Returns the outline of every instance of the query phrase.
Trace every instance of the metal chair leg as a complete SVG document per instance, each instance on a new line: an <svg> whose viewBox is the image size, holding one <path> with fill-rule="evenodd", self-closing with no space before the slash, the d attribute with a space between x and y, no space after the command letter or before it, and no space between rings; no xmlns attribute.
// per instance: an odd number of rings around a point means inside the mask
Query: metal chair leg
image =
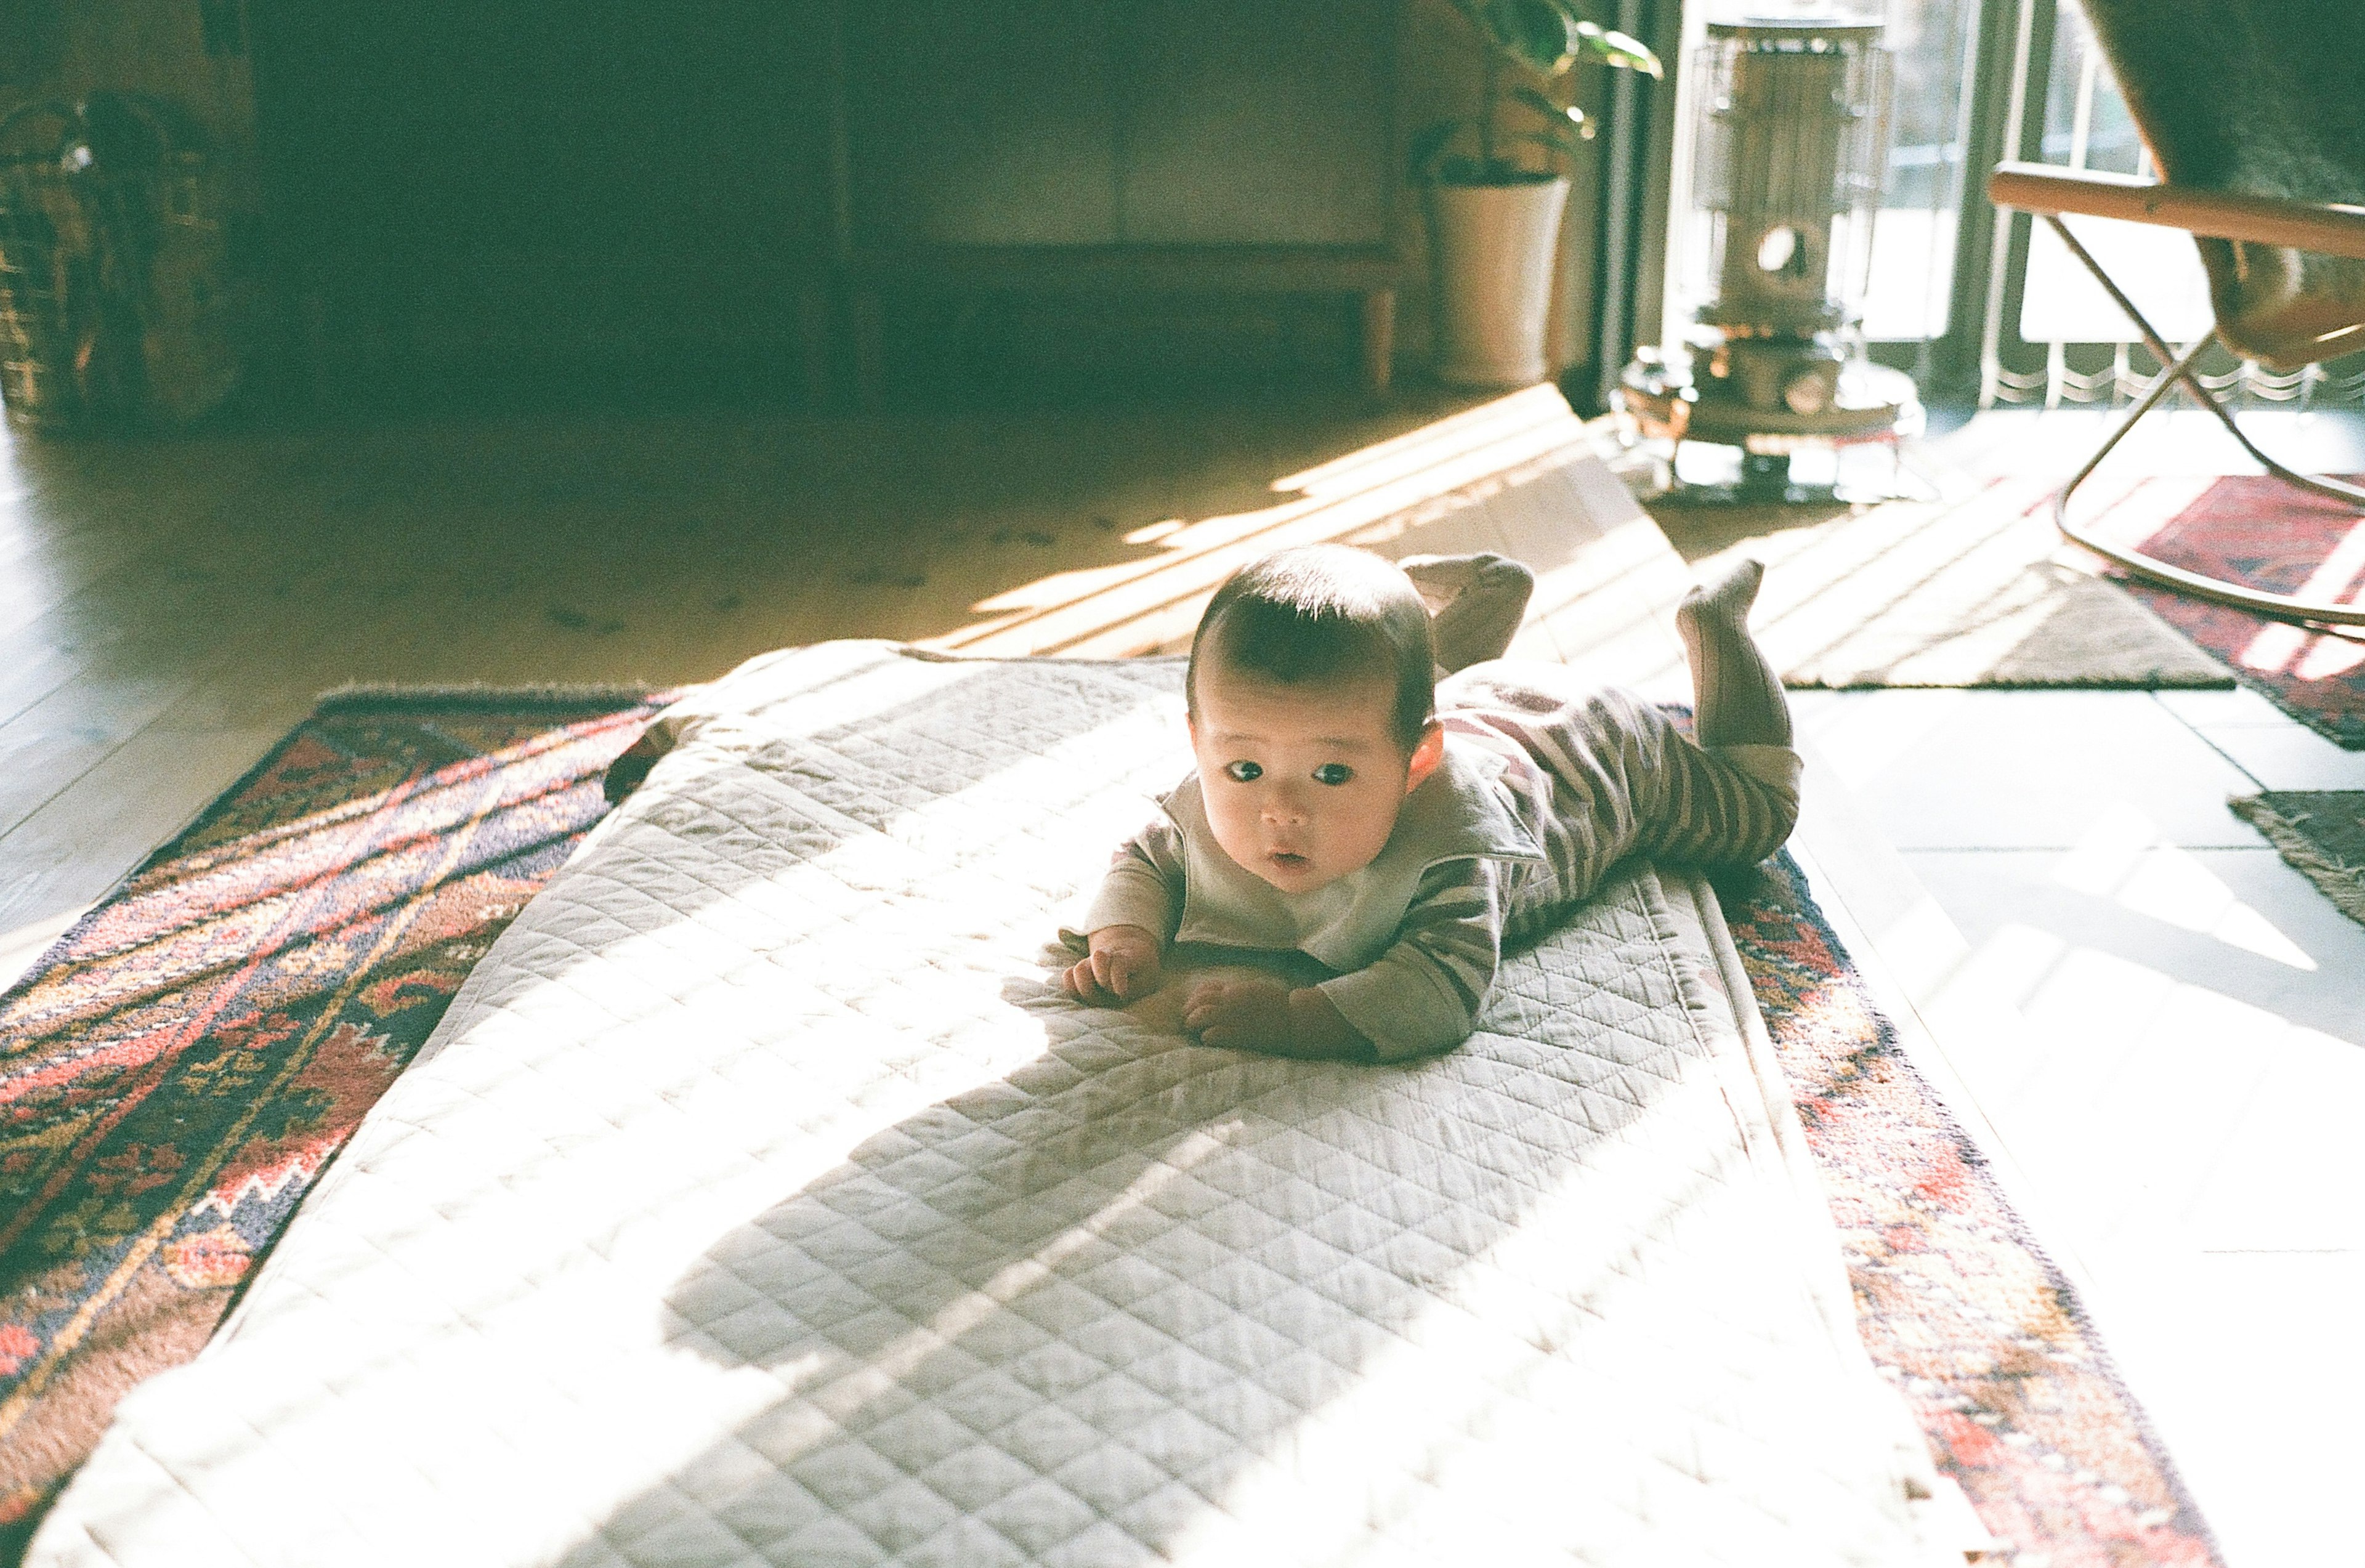
<svg viewBox="0 0 2365 1568"><path fill-rule="evenodd" d="M2166 366L2084 465L2054 497L2054 521L2063 536L2141 577L2185 592L2272 617L2340 627L2365 626L2365 606L2276 594L2185 569L2098 538L2068 521L2069 498L2136 422L2174 386L2181 384L2215 417L2251 458L2287 484L2365 507L2365 490L2333 479L2294 472L2264 454L2239 428L2231 411L2203 386L2191 368L2210 342L2206 337L2178 356L2068 230L2057 215L2047 214L2047 223L2143 334L2144 342Z"/></svg>

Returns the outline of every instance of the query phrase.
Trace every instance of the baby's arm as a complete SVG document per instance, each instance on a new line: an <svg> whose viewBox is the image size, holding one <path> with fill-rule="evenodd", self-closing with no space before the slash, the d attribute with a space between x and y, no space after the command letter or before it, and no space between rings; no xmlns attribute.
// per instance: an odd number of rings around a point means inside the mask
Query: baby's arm
<svg viewBox="0 0 2365 1568"><path fill-rule="evenodd" d="M1290 990L1270 980L1210 980L1193 988L1185 1002L1185 1024L1204 1043L1297 1057L1340 1057L1393 1061L1449 1048L1466 1039L1492 982L1499 954L1499 884L1494 862L1473 859L1445 862L1426 874L1392 945L1370 966L1312 987Z"/></svg>
<svg viewBox="0 0 2365 1568"><path fill-rule="evenodd" d="M1063 937L1083 936L1089 954L1062 973L1062 990L1091 1005L1120 1005L1155 991L1160 980L1160 958L1179 918L1183 866L1182 845L1172 825L1162 821L1145 827L1118 848L1078 933L1063 931Z"/></svg>

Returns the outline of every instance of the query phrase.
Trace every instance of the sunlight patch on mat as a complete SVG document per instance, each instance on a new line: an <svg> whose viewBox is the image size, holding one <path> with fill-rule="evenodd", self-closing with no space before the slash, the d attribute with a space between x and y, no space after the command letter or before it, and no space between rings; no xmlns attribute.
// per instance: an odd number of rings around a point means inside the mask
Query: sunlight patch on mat
<svg viewBox="0 0 2365 1568"><path fill-rule="evenodd" d="M1272 482L1274 493L1335 496L1370 488L1376 481L1415 474L1444 454L1479 448L1533 426L1554 422L1570 415L1566 403L1552 386L1540 386L1511 394Z"/></svg>
<svg viewBox="0 0 2365 1568"><path fill-rule="evenodd" d="M1663 1409L1669 1383L1688 1383L1685 1397L1745 1408L1751 1396L1721 1361L1672 1364L1634 1341L1636 1325L1686 1310L1684 1289L1713 1289L1717 1280L1781 1277L1784 1252L1802 1239L1749 1209L1724 1182L1722 1165L1746 1163L1732 1150L1674 1204L1635 1198L1653 1188L1654 1130L1717 1117L1723 1095L1712 1071L1695 1060L1644 1115L1546 1176L1513 1222L1409 1318L1391 1323L1337 1397L1306 1410L1180 1530L1168 1553L1178 1563L1262 1561L1307 1563L1349 1561L1370 1516L1388 1517L1413 1540L1452 1544L1451 1561L1485 1563L1582 1560L1625 1539L1614 1519L1573 1521L1535 1511L1534 1498L1565 1486L1565 1476L1628 1467L1607 1450L1654 1453L1665 1465L1637 1477L1666 1561L1685 1560L1709 1490L1675 1456L1698 1457L1695 1437L1672 1433ZM1632 1380L1605 1380L1575 1428L1559 1394L1568 1376L1555 1362L1564 1344L1589 1338L1606 1361L1631 1357ZM1791 1410L1799 1439L1837 1428L1858 1410L1842 1396L1826 1408ZM1685 1254L1680 1238L1710 1226L1732 1252L1712 1267ZM1833 1500L1802 1495L1795 1504L1804 1518Z"/></svg>

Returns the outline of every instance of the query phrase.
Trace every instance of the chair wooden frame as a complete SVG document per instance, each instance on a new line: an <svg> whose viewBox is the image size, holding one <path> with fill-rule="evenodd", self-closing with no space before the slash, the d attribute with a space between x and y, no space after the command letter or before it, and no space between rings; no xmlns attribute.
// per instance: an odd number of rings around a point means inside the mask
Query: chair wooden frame
<svg viewBox="0 0 2365 1568"><path fill-rule="evenodd" d="M2009 162L1996 167L1988 190L1996 207L2032 213L2045 220L2129 318L2164 366L2096 451L2054 497L2054 521L2063 536L2142 577L2180 590L2270 616L2340 627L2365 626L2365 606L2275 594L2187 570L2092 535L2068 520L2071 497L2140 419L2180 384L2218 420L2250 456L2284 483L2365 507L2365 489L2292 470L2268 456L2240 430L2230 410L2203 386L2191 368L2212 340L2205 336L2180 354L2172 350L2062 221L2065 214L2109 218L2178 229L2192 235L2290 248L2365 262L2365 207L2314 204L2258 196L2197 190L2098 172Z"/></svg>

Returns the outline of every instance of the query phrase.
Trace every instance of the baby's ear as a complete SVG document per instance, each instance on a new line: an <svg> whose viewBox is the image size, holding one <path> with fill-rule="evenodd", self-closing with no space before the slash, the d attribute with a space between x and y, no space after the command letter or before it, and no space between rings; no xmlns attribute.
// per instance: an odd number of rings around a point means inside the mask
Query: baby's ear
<svg viewBox="0 0 2365 1568"><path fill-rule="evenodd" d="M1432 718L1425 727L1410 756L1407 786L1407 794L1423 783L1441 764L1444 735L1440 724Z"/></svg>

